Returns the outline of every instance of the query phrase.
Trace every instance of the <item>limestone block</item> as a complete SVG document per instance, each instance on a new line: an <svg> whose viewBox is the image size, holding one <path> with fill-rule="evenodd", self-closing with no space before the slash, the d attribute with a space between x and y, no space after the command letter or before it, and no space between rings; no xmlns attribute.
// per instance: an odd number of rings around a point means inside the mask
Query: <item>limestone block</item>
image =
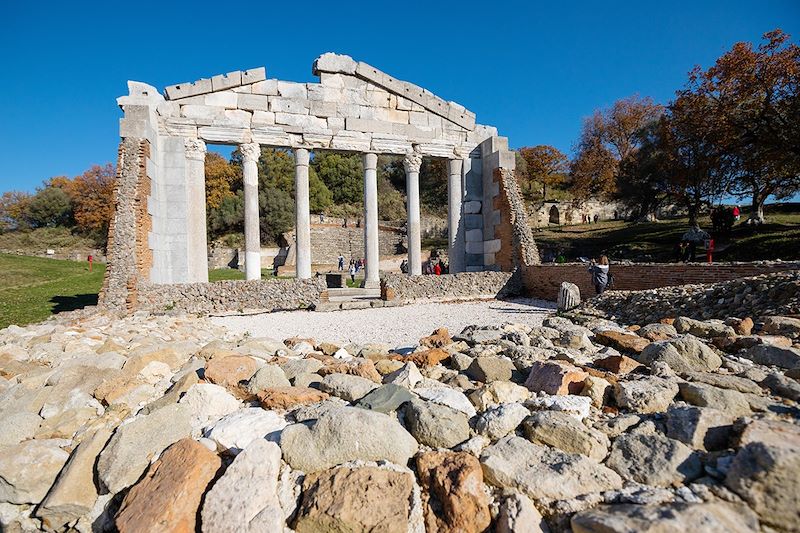
<svg viewBox="0 0 800 533"><path fill-rule="evenodd" d="M409 112L407 111L394 110L388 109L388 119L390 122L402 124L409 124Z"/></svg>
<svg viewBox="0 0 800 533"><path fill-rule="evenodd" d="M437 136L437 132L432 128L414 126L407 124L392 123L392 131L396 134L402 135L407 138L416 141L425 141L433 139Z"/></svg>
<svg viewBox="0 0 800 533"><path fill-rule="evenodd" d="M187 118L214 119L223 117L225 109L224 107L201 105L183 105L181 108L181 115Z"/></svg>
<svg viewBox="0 0 800 533"><path fill-rule="evenodd" d="M263 125L275 125L275 113L271 112L263 111L259 111L257 110L253 112L251 123L253 127Z"/></svg>
<svg viewBox="0 0 800 533"><path fill-rule="evenodd" d="M240 86L242 83L242 71L235 71L225 74L213 76L211 80L212 84L212 91L219 91L233 87Z"/></svg>
<svg viewBox="0 0 800 533"><path fill-rule="evenodd" d="M481 265L470 265L468 264L465 268L466 273L467 272L482 272L485 268Z"/></svg>
<svg viewBox="0 0 800 533"><path fill-rule="evenodd" d="M226 110L224 114L225 117L224 124L239 127L250 128L252 115L249 111L233 109L235 110ZM216 122L212 125L217 125Z"/></svg>
<svg viewBox="0 0 800 533"><path fill-rule="evenodd" d="M237 99L238 95L236 93L228 91L223 91L223 92L204 94L204 104L208 106L215 106L233 109L237 108Z"/></svg>
<svg viewBox="0 0 800 533"><path fill-rule="evenodd" d="M493 265L494 265L496 261L496 257L494 253L489 253L491 254L483 254L484 260L483 258L484 265L488 266Z"/></svg>
<svg viewBox="0 0 800 533"><path fill-rule="evenodd" d="M381 153L406 154L413 150L411 142L402 136L377 133L373 136L371 147L373 151Z"/></svg>
<svg viewBox="0 0 800 533"><path fill-rule="evenodd" d="M239 109L255 111L267 111L269 107L267 95L249 94L238 94L237 105Z"/></svg>
<svg viewBox="0 0 800 533"><path fill-rule="evenodd" d="M401 96L396 96L396 109L408 111L412 111L413 102Z"/></svg>
<svg viewBox="0 0 800 533"><path fill-rule="evenodd" d="M340 117L329 117L327 123L328 121L328 129L337 132L340 130L345 128L345 119Z"/></svg>
<svg viewBox="0 0 800 533"><path fill-rule="evenodd" d="M273 112L288 113L303 115L309 114L310 106L310 101L303 99L292 99L279 97L281 98L270 98L269 103L269 110Z"/></svg>
<svg viewBox="0 0 800 533"><path fill-rule="evenodd" d="M327 87L338 88L342 88L345 86L344 77L340 74L327 73L321 72L319 75L321 84ZM309 95L311 90L311 86L309 86Z"/></svg>
<svg viewBox="0 0 800 533"><path fill-rule="evenodd" d="M474 229L465 231L465 238L466 242L483 242L483 233L482 229Z"/></svg>
<svg viewBox="0 0 800 533"><path fill-rule="evenodd" d="M368 106L371 104L367 98L367 94L366 87L362 88L347 88L343 89L342 96L342 102L351 104L364 105Z"/></svg>
<svg viewBox="0 0 800 533"><path fill-rule="evenodd" d="M361 133L349 131L341 131L334 136L331 143L331 148L340 150L355 151L368 151L370 148L372 140L372 136L367 133Z"/></svg>
<svg viewBox="0 0 800 533"><path fill-rule="evenodd" d="M302 128L307 128L319 130L327 130L327 122L325 119L309 115L302 115L277 112L275 115L275 120L276 124L283 124L291 126L296 126Z"/></svg>
<svg viewBox="0 0 800 533"><path fill-rule="evenodd" d="M486 253L498 253L501 249L502 242L498 239L492 239L494 240L485 241L483 244L484 247L483 252Z"/></svg>
<svg viewBox="0 0 800 533"><path fill-rule="evenodd" d="M209 142L217 142L238 144L251 142L250 129L244 128L225 126L205 126L198 128L198 136L202 139Z"/></svg>
<svg viewBox="0 0 800 533"><path fill-rule="evenodd" d="M302 136L302 145L312 148L330 148L332 138L332 134L314 133L304 133Z"/></svg>
<svg viewBox="0 0 800 533"><path fill-rule="evenodd" d="M355 118L359 118L360 110L360 106L356 104L349 104L341 102L337 102L337 114L339 117L348 118L350 117Z"/></svg>
<svg viewBox="0 0 800 533"><path fill-rule="evenodd" d="M343 100L343 92L342 88L332 87L316 84L308 84L307 91L307 99L311 101L326 102L337 102Z"/></svg>
<svg viewBox="0 0 800 533"><path fill-rule="evenodd" d="M253 127L252 132L252 142L254 142L265 145L278 146L286 146L290 144L289 135L284 130L283 128L276 126L262 126L260 127Z"/></svg>
<svg viewBox="0 0 800 533"><path fill-rule="evenodd" d="M266 79L266 72L265 67L257 67L259 68L250 69L246 70L241 73L241 80L242 84L250 84L261 81Z"/></svg>
<svg viewBox="0 0 800 533"><path fill-rule="evenodd" d="M251 89L253 94L267 95L274 96L278 95L277 82L279 80L273 79L269 79L253 83Z"/></svg>
<svg viewBox="0 0 800 533"><path fill-rule="evenodd" d="M346 120L346 129L353 131L368 132L390 134L392 133L392 125L384 122L347 117Z"/></svg>
<svg viewBox="0 0 800 533"><path fill-rule="evenodd" d="M482 215L469 214L465 214L464 219L465 229L468 230L472 229L483 228L483 219ZM483 253L481 249L481 253Z"/></svg>
<svg viewBox="0 0 800 533"><path fill-rule="evenodd" d="M180 106L177 102L167 101L161 101L156 107L157 114L163 117L179 116L180 112Z"/></svg>
<svg viewBox="0 0 800 533"><path fill-rule="evenodd" d="M168 100L173 100L212 92L212 83L211 79L201 79L194 82L188 82L166 87L165 90L165 95Z"/></svg>
<svg viewBox="0 0 800 533"><path fill-rule="evenodd" d="M476 214L481 212L482 203L479 201L467 201L469 202L464 202L463 207L463 214Z"/></svg>
<svg viewBox="0 0 800 533"><path fill-rule="evenodd" d="M164 135L173 136L177 136L189 138L197 138L197 126L193 123L185 122L185 119L177 118L169 118L162 123Z"/></svg>
<svg viewBox="0 0 800 533"><path fill-rule="evenodd" d="M422 112L409 112L409 124L420 126L429 126L429 122L428 120L429 114Z"/></svg>
<svg viewBox="0 0 800 533"><path fill-rule="evenodd" d="M384 90L375 88L367 91L367 98L370 106L389 108L391 100L390 93Z"/></svg>
<svg viewBox="0 0 800 533"><path fill-rule="evenodd" d="M480 242L466 242L465 251L469 254L482 254L484 249L484 244L481 240Z"/></svg>
<svg viewBox="0 0 800 533"><path fill-rule="evenodd" d="M302 83L279 81L277 83L278 93L281 97L297 99L306 99L308 95L306 84Z"/></svg>
<svg viewBox="0 0 800 533"><path fill-rule="evenodd" d="M251 85L245 85L237 87L236 87L229 89L235 93L239 93L252 94L252 89Z"/></svg>
<svg viewBox="0 0 800 533"><path fill-rule="evenodd" d="M370 106L359 106L359 118L369 120L384 121L388 121L389 112L389 108L381 108Z"/></svg>
<svg viewBox="0 0 800 533"><path fill-rule="evenodd" d="M312 72L315 75L319 75L324 72L355 74L357 65L356 61L349 56L328 52L318 57L313 63Z"/></svg>
<svg viewBox="0 0 800 533"><path fill-rule="evenodd" d="M448 141L435 139L429 142L419 144L420 152L424 155L436 157L452 158L455 145L455 143Z"/></svg>

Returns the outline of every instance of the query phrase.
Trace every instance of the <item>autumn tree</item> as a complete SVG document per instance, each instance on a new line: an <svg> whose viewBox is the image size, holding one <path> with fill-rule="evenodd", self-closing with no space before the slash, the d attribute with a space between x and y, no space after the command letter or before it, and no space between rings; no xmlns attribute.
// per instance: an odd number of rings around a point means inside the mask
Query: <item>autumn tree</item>
<svg viewBox="0 0 800 533"><path fill-rule="evenodd" d="M224 199L231 197L235 195L235 191L241 188L242 175L240 166L231 163L219 154L214 152L207 152L205 160L205 179L206 201L208 209L215 209L219 207Z"/></svg>
<svg viewBox="0 0 800 533"><path fill-rule="evenodd" d="M25 215L28 204L32 196L29 193L21 191L6 191L0 197L0 232L11 231L24 228L28 225Z"/></svg>
<svg viewBox="0 0 800 533"><path fill-rule="evenodd" d="M525 162L525 171L523 175L527 178L524 182L523 192L530 200L534 195L534 187L540 188L542 201L547 201L547 189L558 186L564 182L569 169L567 157L555 147L547 145L537 145L539 146L521 148L519 152Z"/></svg>
<svg viewBox="0 0 800 533"><path fill-rule="evenodd" d="M104 244L107 239L109 226L114 214L114 192L116 181L116 168L109 163L103 166L95 165L80 175L73 179L69 188L71 196L73 209L73 216L78 230L86 235L92 236L100 243Z"/></svg>

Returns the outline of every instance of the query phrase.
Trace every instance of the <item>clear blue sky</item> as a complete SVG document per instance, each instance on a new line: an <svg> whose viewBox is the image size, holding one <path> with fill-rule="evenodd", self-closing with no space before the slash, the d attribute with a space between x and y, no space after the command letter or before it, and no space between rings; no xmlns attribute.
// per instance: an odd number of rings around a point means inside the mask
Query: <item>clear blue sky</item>
<svg viewBox="0 0 800 533"><path fill-rule="evenodd" d="M514 147L547 143L569 152L577 136L583 116L622 97L638 93L665 103L683 83L694 64L708 65L738 40L757 41L764 32L779 27L792 34L796 43L800 37L800 0L637 2L436 2L390 2L212 2L195 1L182 6L175 2L5 2L0 24L0 191L15 189L33 190L43 179L57 175L77 175L94 163L116 162L119 110L114 99L127 93L126 80L134 79L162 87L233 70L265 65L268 77L299 81L316 81L310 72L313 59L327 50L345 53L474 110L480 123L495 125Z"/></svg>

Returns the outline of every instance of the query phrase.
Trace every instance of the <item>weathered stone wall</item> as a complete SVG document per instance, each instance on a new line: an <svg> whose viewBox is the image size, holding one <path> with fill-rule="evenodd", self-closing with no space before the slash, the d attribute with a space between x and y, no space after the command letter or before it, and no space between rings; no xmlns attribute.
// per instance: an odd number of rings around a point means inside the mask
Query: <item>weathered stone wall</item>
<svg viewBox="0 0 800 533"><path fill-rule="evenodd" d="M585 302L578 310L585 313L602 315L626 323L644 324L679 316L701 319L739 317L771 315L800 314L800 270L791 270L706 285L688 285L641 291L613 291Z"/></svg>
<svg viewBox="0 0 800 533"><path fill-rule="evenodd" d="M536 264L540 262L538 250L528 223L525 205L516 178L514 170L499 168L494 170L494 181L499 185L499 194L494 201L494 207L501 213L499 223L495 225L495 238L500 240L499 250L494 254L496 263L502 270L509 271L520 266Z"/></svg>
<svg viewBox="0 0 800 533"><path fill-rule="evenodd" d="M747 277L768 273L796 269L800 267L799 263L769 262L754 262L750 263L694 263L690 264L678 263L661 264L657 263L612 264L610 270L614 278L614 290L634 291L691 284L707 284ZM528 265L523 268L523 280L527 294L533 297L556 301L561 282L566 281L576 284L580 289L582 298L587 298L596 294L588 270L588 265L583 263L572 264L550 264Z"/></svg>
<svg viewBox="0 0 800 533"><path fill-rule="evenodd" d="M304 280L291 280L281 279L246 281L240 280L222 281L211 283L174 284L170 285L141 284L138 289L138 309L154 312L174 310L200 314L242 310L291 310L309 307L318 304L321 291L326 290L325 277L315 277Z"/></svg>
<svg viewBox="0 0 800 533"><path fill-rule="evenodd" d="M311 256L313 264L335 264L340 252L348 262L350 258L357 259L365 256L364 227L356 227L354 221L349 221L347 229L338 224L321 224L317 223L311 225ZM389 226L379 225L379 255L386 256L400 254L405 252L405 235L402 230ZM286 266L295 264L294 241L294 231L284 235L291 248L287 257Z"/></svg>
<svg viewBox="0 0 800 533"><path fill-rule="evenodd" d="M417 301L443 301L461 299L494 298L510 297L521 294L522 290L521 279L517 273L507 272L469 272L437 276L433 275L409 276L402 274L386 274L381 281L381 295L384 300L397 301L403 303L411 303Z"/></svg>

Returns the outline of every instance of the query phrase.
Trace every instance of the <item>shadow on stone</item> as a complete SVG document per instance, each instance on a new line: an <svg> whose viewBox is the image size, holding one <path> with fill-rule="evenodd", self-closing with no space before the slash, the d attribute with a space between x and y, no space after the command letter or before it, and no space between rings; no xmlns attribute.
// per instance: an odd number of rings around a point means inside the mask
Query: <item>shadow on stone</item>
<svg viewBox="0 0 800 533"><path fill-rule="evenodd" d="M94 294L82 294L71 296L55 296L49 301L54 304L52 312L55 314L81 309L87 306L93 306L98 304L98 293Z"/></svg>

